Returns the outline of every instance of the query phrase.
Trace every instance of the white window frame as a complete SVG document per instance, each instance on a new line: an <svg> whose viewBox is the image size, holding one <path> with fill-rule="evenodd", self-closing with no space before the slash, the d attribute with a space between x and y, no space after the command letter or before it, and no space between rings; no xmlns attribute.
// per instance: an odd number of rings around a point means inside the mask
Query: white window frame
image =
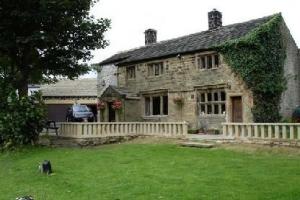
<svg viewBox="0 0 300 200"><path fill-rule="evenodd" d="M161 62L157 62L149 63L147 65L148 73L148 77L155 77L163 75L165 72L165 68L164 63L162 60ZM158 65L158 74L156 74L156 68Z"/></svg>
<svg viewBox="0 0 300 200"><path fill-rule="evenodd" d="M215 116L222 116L226 115L226 92L224 89L206 89L202 90L198 90L197 93L198 96L197 101L199 113L200 115ZM218 112L216 114L215 112L216 104L218 108ZM224 93L225 97L225 99L222 100L222 93ZM215 93L217 93L217 99L215 99ZM208 98L211 94L210 101L208 101ZM208 113L209 107L211 111L211 113ZM204 102L202 98L202 97L204 96ZM202 109L204 106L204 110Z"/></svg>
<svg viewBox="0 0 300 200"><path fill-rule="evenodd" d="M196 64L198 69L201 70L207 70L216 69L220 67L220 56L219 54L215 52L216 53L212 53L198 54L196 56ZM207 67L209 66L209 56L212 60L212 64L211 68ZM216 61L216 55L218 59L217 63ZM203 59L205 63L203 64ZM202 66L204 65L204 67Z"/></svg>
<svg viewBox="0 0 300 200"><path fill-rule="evenodd" d="M127 80L135 80L136 78L136 66L134 65L132 66L130 66L126 67L126 76ZM128 75L131 73L129 73L132 69L134 76L132 77Z"/></svg>
<svg viewBox="0 0 300 200"><path fill-rule="evenodd" d="M155 117L168 116L169 112L169 107L168 98L169 100L168 94L164 94L146 95L144 97L144 109L143 113L145 117ZM158 115L154 115L153 112L153 98L155 97L159 97L160 99L160 114ZM164 99L165 95L167 98L167 114L164 114ZM146 111L147 107L146 102L146 98L148 98L150 99L149 106L150 106L149 111L150 112L149 115Z"/></svg>

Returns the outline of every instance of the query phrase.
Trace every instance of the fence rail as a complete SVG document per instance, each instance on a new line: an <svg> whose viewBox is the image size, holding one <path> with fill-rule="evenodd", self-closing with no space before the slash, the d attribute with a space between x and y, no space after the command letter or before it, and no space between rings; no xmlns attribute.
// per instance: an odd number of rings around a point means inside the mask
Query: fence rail
<svg viewBox="0 0 300 200"><path fill-rule="evenodd" d="M300 140L300 123L222 123L223 129L223 135L225 136L229 136L237 138L252 138L271 139L275 139Z"/></svg>
<svg viewBox="0 0 300 200"><path fill-rule="evenodd" d="M64 137L77 138L95 138L113 136L118 136L141 135L153 136L174 137L183 137L187 134L187 130L188 124L185 122L111 122L107 123L99 122L83 123L61 122L60 124L59 135Z"/></svg>

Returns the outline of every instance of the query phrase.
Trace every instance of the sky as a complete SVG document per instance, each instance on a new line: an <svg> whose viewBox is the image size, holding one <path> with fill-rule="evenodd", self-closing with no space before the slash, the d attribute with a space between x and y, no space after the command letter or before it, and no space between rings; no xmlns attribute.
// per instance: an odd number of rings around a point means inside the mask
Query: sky
<svg viewBox="0 0 300 200"><path fill-rule="evenodd" d="M298 0L205 0L100 0L91 10L91 14L98 18L106 18L111 19L111 29L105 33L106 39L109 41L110 45L104 49L97 50L93 52L94 57L89 63L98 63L118 52L142 46L144 45L144 31L149 28L157 29L157 40L162 41L198 32L204 31L208 29L208 24L207 13L215 8L221 12L223 16L223 25L227 25L246 21L270 15L281 12L288 27L295 41L300 49L300 1ZM86 77L95 77L95 73L91 73Z"/></svg>

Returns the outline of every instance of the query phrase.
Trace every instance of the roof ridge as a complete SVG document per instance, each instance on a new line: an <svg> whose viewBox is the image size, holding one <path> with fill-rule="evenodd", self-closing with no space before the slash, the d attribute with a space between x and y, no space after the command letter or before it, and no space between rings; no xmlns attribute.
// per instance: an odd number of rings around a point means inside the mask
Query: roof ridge
<svg viewBox="0 0 300 200"><path fill-rule="evenodd" d="M217 28L212 30L206 30L185 35L173 38L160 41L152 44L146 45L141 46L137 47L122 51L117 52L116 54L122 53L126 53L135 50L145 48L152 46L160 45L161 44L175 40L177 40L183 38L189 37L195 35L197 35L201 33L208 32L215 32L217 30L228 27L233 26L235 26L241 24L247 23L249 22L262 20L268 18L274 17L276 15L281 13L274 13L276 14L269 15L262 17L245 21L236 23L230 24L223 26Z"/></svg>
<svg viewBox="0 0 300 200"><path fill-rule="evenodd" d="M196 35L206 32L215 32L217 30L228 27L246 23L254 21L257 21L273 17L279 13L277 13L275 14L266 16L254 19L249 20L242 22L241 22L230 24L223 26L217 28L212 30L206 30L185 35L170 39L160 41L156 43L148 45L149 46L153 45L154 46L162 43L171 41L176 40L183 38L188 37L195 35ZM141 48L144 47L148 47L146 46L141 46Z"/></svg>
<svg viewBox="0 0 300 200"><path fill-rule="evenodd" d="M242 25L248 26L248 30L243 30L247 32L251 29L256 26L260 26L264 24L280 13L276 13L271 15L249 20L242 22L230 24L223 26L213 30L206 30L177 37L165 40L160 41L156 43L133 48L123 51L118 52L107 58L98 64L103 65L113 63L121 63L125 60L133 60L129 57L135 57L135 60L143 59L140 57L145 57L144 54L145 53L150 55L147 57L153 57L153 52L156 51L158 47L166 48L167 45L173 45L172 48L178 48L178 52L179 51L183 52L190 47L189 43L185 44L187 48L185 46L179 47L180 46L175 46L171 43L177 42L180 43L180 40L186 41L191 39L198 38L203 36L207 37L201 41L197 40L198 44L201 44L207 40L214 40L218 41L228 39L228 34L232 34L233 37L241 37L242 31L236 30L232 30L237 26L244 26ZM224 32L224 37L220 37L220 32ZM199 50L203 47L203 49L208 48L204 44ZM200 45L194 44L196 50ZM215 38L215 34L219 35L220 38ZM252 28L247 25L252 23ZM136 51L140 54L134 55ZM166 49L162 51L167 51ZM236 27L241 28L243 27Z"/></svg>

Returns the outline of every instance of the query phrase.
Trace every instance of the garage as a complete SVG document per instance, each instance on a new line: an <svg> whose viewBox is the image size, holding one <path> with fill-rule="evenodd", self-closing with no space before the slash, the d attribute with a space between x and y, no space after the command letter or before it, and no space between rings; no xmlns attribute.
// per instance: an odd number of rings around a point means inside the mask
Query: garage
<svg viewBox="0 0 300 200"><path fill-rule="evenodd" d="M78 104L87 105L91 110L94 114L97 120L97 80L93 78L94 79L88 79L66 80L61 80L55 84L43 85L41 86L41 90L44 101L46 105L47 115L48 120L52 120L58 122L66 122L66 116L68 108L74 104Z"/></svg>

